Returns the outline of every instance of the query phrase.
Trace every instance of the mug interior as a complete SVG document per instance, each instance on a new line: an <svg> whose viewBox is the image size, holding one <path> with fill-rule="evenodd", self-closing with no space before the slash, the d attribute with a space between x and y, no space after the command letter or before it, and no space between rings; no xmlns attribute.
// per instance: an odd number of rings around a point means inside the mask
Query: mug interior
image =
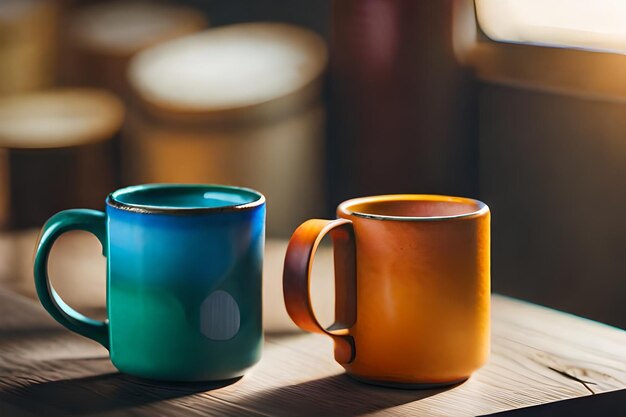
<svg viewBox="0 0 626 417"><path fill-rule="evenodd" d="M191 210L234 209L255 206L264 202L263 195L253 190L244 188L220 185L198 184L149 184L128 187L118 190L109 195L109 199L116 207L148 210Z"/></svg>
<svg viewBox="0 0 626 417"><path fill-rule="evenodd" d="M435 220L468 217L481 214L489 209L483 202L468 198L432 195L386 195L382 196L365 197L349 200L341 204L338 209L342 214L378 219L411 220Z"/></svg>

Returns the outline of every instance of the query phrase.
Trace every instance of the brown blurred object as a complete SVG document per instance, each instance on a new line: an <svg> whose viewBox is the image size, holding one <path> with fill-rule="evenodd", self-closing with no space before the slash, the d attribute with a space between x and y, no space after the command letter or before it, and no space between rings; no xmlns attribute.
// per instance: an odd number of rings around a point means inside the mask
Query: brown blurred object
<svg viewBox="0 0 626 417"><path fill-rule="evenodd" d="M202 13L192 8L160 2L138 1L121 1L116 1L92 4L79 8L69 15L63 35L63 47L62 80L65 84L90 86L110 89L122 97L128 97L129 91L126 75L127 66L131 57L141 50L159 43L197 32L207 27L207 20Z"/></svg>
<svg viewBox="0 0 626 417"><path fill-rule="evenodd" d="M476 154L477 150L474 84L471 71L460 64L455 55L453 33L454 0L427 1L405 0L333 0L332 5L330 78L331 89L329 115L329 130L331 192L334 204L352 196L399 192L450 194L470 196L477 193Z"/></svg>
<svg viewBox="0 0 626 417"><path fill-rule="evenodd" d="M14 95L0 100L0 229L21 229L31 227L40 227L49 216L60 210L72 207L101 207L106 194L117 185L116 138L123 122L124 110L119 99L106 91L87 89L59 89L42 92Z"/></svg>
<svg viewBox="0 0 626 417"><path fill-rule="evenodd" d="M46 0L1 0L0 5L0 95L30 91L51 86L55 80L56 74L56 63L58 16L58 10L55 2Z"/></svg>
<svg viewBox="0 0 626 417"><path fill-rule="evenodd" d="M136 55L129 69L130 83L136 95L131 115L126 143L128 159L124 163L128 182L193 182L230 184L255 188L266 195L268 202L268 235L287 237L303 219L323 214L325 203L323 190L324 160L323 137L324 111L320 101L321 80L327 57L325 44L319 36L307 30L285 24L255 23L221 27L157 46Z"/></svg>

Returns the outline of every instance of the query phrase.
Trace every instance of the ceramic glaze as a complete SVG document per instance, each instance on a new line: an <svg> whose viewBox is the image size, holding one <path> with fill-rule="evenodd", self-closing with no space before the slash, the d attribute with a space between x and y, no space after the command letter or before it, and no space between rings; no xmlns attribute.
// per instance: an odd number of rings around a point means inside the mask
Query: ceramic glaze
<svg viewBox="0 0 626 417"><path fill-rule="evenodd" d="M455 383L467 378L487 360L489 353L490 326L490 212L485 204L475 200L454 197L425 195L392 195L361 198L342 203L337 210L338 220L309 220L298 228L290 241L285 261L284 288L287 309L294 322L306 330L330 335L335 343L335 358L351 376L361 380L392 386L430 387ZM315 317L308 292L310 267L318 244L327 232L333 237L335 256L335 273L337 297L336 322L329 330L323 328Z"/></svg>
<svg viewBox="0 0 626 417"><path fill-rule="evenodd" d="M262 312L261 308L262 262L264 241L265 205L263 196L251 190L221 186L195 185L150 185L126 188L113 193L107 198L106 214L90 210L71 210L59 213L49 220L43 231L36 258L35 275L39 296L47 310L58 320L72 330L98 341L109 349L112 362L120 371L146 378L177 381L223 380L240 376L260 358L262 342ZM71 229L83 229L93 232L101 240L107 259L107 299L108 325L80 317L60 300L48 282L45 269L48 252L54 240L63 232Z"/></svg>

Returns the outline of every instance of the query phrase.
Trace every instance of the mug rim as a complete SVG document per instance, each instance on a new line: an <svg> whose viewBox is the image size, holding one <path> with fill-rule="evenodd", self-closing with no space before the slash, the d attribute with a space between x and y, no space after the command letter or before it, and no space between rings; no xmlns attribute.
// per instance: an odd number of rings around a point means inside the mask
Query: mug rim
<svg viewBox="0 0 626 417"><path fill-rule="evenodd" d="M449 220L475 218L483 215L489 212L489 207L483 202L479 200L466 197L461 197L433 194L389 194L383 195L360 197L347 200L338 205L337 212L349 216L354 216L367 219L420 222L441 221ZM477 205L477 209L466 213L452 215L430 216L399 216L369 213L352 210L349 208L357 204L384 202L390 201L419 201L442 202L460 203Z"/></svg>
<svg viewBox="0 0 626 417"><path fill-rule="evenodd" d="M106 199L106 203L109 207L137 213L148 214L202 214L246 211L263 205L266 201L265 196L261 193L250 188L227 185L216 184L190 183L151 183L147 184L134 185L118 189L110 193ZM198 188L207 191L213 190L240 191L252 194L257 198L253 201L216 207L209 207L193 206L185 207L161 206L123 202L119 200L119 195L160 188L183 189L189 189Z"/></svg>

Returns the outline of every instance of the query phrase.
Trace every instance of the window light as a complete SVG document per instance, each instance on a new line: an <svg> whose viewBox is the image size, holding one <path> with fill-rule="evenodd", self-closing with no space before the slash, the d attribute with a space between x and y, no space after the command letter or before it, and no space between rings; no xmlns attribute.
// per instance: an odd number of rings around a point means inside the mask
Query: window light
<svg viewBox="0 0 626 417"><path fill-rule="evenodd" d="M475 0L478 20L481 28L488 37L498 41L524 43L577 48L624 53L626 54L626 0Z"/></svg>

